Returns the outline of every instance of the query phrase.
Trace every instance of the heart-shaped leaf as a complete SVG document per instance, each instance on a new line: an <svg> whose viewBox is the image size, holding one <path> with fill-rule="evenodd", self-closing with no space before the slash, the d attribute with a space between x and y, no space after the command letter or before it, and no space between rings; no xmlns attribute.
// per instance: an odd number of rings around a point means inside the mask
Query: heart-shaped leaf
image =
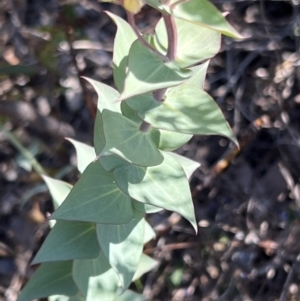
<svg viewBox="0 0 300 301"><path fill-rule="evenodd" d="M81 296L74 296L70 297L61 295L56 295L48 297L48 301L85 301L85 299Z"/></svg>
<svg viewBox="0 0 300 301"><path fill-rule="evenodd" d="M203 90L204 85L207 72L207 70L210 60L207 60L207 61L201 64L190 68L191 71L192 69L193 75L184 83L188 85L194 86L202 90Z"/></svg>
<svg viewBox="0 0 300 301"><path fill-rule="evenodd" d="M102 251L97 258L93 259L83 259L74 261L73 272L73 278L79 289L86 299L86 301L93 301L97 300L106 301L113 301L117 294L119 283L119 279L115 271L112 269L103 252Z"/></svg>
<svg viewBox="0 0 300 301"><path fill-rule="evenodd" d="M163 208L162 208L148 204L142 203L135 200L131 200L133 201L133 205L136 210L142 213L146 213L148 214L155 213L159 212L163 210Z"/></svg>
<svg viewBox="0 0 300 301"><path fill-rule="evenodd" d="M172 151L177 149L187 143L192 137L192 135L175 132L167 131L163 130L159 130L159 143L158 147L160 150L167 151Z"/></svg>
<svg viewBox="0 0 300 301"><path fill-rule="evenodd" d="M143 123L141 119L138 115L138 110L143 112L151 109L156 107L156 102L153 98L153 96L149 94L146 94L134 97L125 102L126 101L122 102L122 112L124 116L131 120L140 124ZM189 141L192 137L192 135L185 134L174 132L162 130L152 129L153 133L157 137L154 141L156 142L156 146L161 150L166 151L172 151L180 147ZM135 111L128 105L130 105L137 111ZM145 106L142 105L143 101L145 102Z"/></svg>
<svg viewBox="0 0 300 301"><path fill-rule="evenodd" d="M69 183L55 179L51 178L47 176L44 175L42 176L48 188L53 200L55 209L59 207L65 199L69 193L72 187Z"/></svg>
<svg viewBox="0 0 300 301"><path fill-rule="evenodd" d="M88 165L96 158L96 156L94 148L84 143L68 138L67 140L71 142L75 148L76 149L77 157L77 167L80 173L84 173L83 172Z"/></svg>
<svg viewBox="0 0 300 301"><path fill-rule="evenodd" d="M178 18L174 18L177 32L177 44L175 62L182 68L188 67L210 58L216 55L220 48L221 37L220 33L211 29L204 27L196 26L192 23ZM167 53L168 39L165 24L162 18L158 23L155 29L155 34L153 40L157 50L163 53Z"/></svg>
<svg viewBox="0 0 300 301"><path fill-rule="evenodd" d="M158 261L155 260L148 256L144 254L142 254L135 274L133 278L133 282L134 281L140 278L146 273L150 271L155 268L158 264Z"/></svg>
<svg viewBox="0 0 300 301"><path fill-rule="evenodd" d="M116 297L113 301L146 301L147 299L146 297L140 294L138 294L130 290L128 290L123 293L123 294Z"/></svg>
<svg viewBox="0 0 300 301"><path fill-rule="evenodd" d="M164 160L161 165L145 168L129 164L125 167L118 168L113 171L113 176L118 186L126 193L134 199L140 202L156 206L179 213L189 221L197 232L197 227L194 213L194 209L189 186L185 172L177 160L172 156L167 153L164 153Z"/></svg>
<svg viewBox="0 0 300 301"><path fill-rule="evenodd" d="M97 224L97 230L98 240L102 251L104 253L110 264L117 273L121 280L124 292L127 289L131 282L137 268L142 252L144 239L145 221L142 214L136 211L135 216L129 223L121 225L105 225Z"/></svg>
<svg viewBox="0 0 300 301"><path fill-rule="evenodd" d="M145 0L146 3L162 11L167 12L175 17L194 23L195 25L202 26L221 32L223 34L236 38L243 38L226 20L223 16L210 1L206 0L191 0L187 1L177 0L164 1L158 0Z"/></svg>
<svg viewBox="0 0 300 301"><path fill-rule="evenodd" d="M51 261L60 261L84 258L93 258L97 257L100 251L99 245L97 241L96 228L95 224L91 223L81 222L58 221L46 239L36 256L32 264Z"/></svg>
<svg viewBox="0 0 300 301"><path fill-rule="evenodd" d="M109 12L105 12L110 16L117 26L117 32L115 38L113 56L113 67L114 65L113 71L115 84L119 91L122 91L124 87L125 75L126 77L125 71L127 64L127 60L129 51L132 44L137 38L137 37L132 28L125 20Z"/></svg>
<svg viewBox="0 0 300 301"><path fill-rule="evenodd" d="M112 154L113 155L104 156L99 158L99 161L103 168L107 171L111 171L115 169L116 168L123 166L124 164L128 164L128 161L125 160L120 157L120 156Z"/></svg>
<svg viewBox="0 0 300 301"><path fill-rule="evenodd" d="M219 135L227 137L237 144L237 140L219 108L212 98L204 91L194 86L184 84L170 90L164 102L158 107L144 113L139 113L140 117L156 128L189 134L206 135Z"/></svg>
<svg viewBox="0 0 300 301"><path fill-rule="evenodd" d="M121 102L117 102L118 99L120 95L118 91L107 85L89 78L85 78L93 87L95 90L98 96L97 109L101 112L105 109L107 109L116 112L121 112L120 103Z"/></svg>
<svg viewBox="0 0 300 301"><path fill-rule="evenodd" d="M143 244L146 244L147 243L156 237L156 234L154 230L148 222L146 220L145 225L145 230Z"/></svg>
<svg viewBox="0 0 300 301"><path fill-rule="evenodd" d="M143 45L138 40L133 43L128 56L128 72L126 76L124 88L123 92L121 94L120 100L124 100L133 96L156 90L178 85L183 82L192 75L191 71L187 69L181 69L173 62L166 63L159 57Z"/></svg>
<svg viewBox="0 0 300 301"><path fill-rule="evenodd" d="M33 299L44 298L53 295L61 295L72 296L77 294L78 289L72 278L72 269L73 261L64 261L62 262L44 263L40 266L22 291L17 301L30 301Z"/></svg>
<svg viewBox="0 0 300 301"><path fill-rule="evenodd" d="M97 110L97 113L94 126L94 146L96 154L98 154L102 151L105 146L105 138L103 128L102 112L99 110Z"/></svg>
<svg viewBox="0 0 300 301"><path fill-rule="evenodd" d="M149 132L144 132L140 130L140 124L133 122L127 118L120 114L106 110L104 110L102 115L103 121L103 126L106 143L105 148L100 152L100 157L112 154L115 154L128 161L141 166L151 166L160 164L164 158L156 147Z"/></svg>
<svg viewBox="0 0 300 301"><path fill-rule="evenodd" d="M200 164L200 163L197 162L175 153L168 153L172 156L180 163L183 168L188 179L189 179L196 169L199 168Z"/></svg>
<svg viewBox="0 0 300 301"><path fill-rule="evenodd" d="M61 206L54 212L51 218L53 219L79 221L114 224L120 224L129 222L133 218L134 214L131 199L118 188L113 179L111 173L104 170L100 163L97 161L92 163L87 167L77 183L73 188L68 196Z"/></svg>

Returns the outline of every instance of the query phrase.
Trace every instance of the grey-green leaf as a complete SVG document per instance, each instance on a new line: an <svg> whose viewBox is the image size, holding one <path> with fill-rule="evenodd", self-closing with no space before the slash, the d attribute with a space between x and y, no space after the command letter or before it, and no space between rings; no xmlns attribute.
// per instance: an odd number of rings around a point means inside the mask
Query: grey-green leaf
<svg viewBox="0 0 300 301"><path fill-rule="evenodd" d="M134 281L140 278L146 273L150 271L155 268L158 264L159 262L144 254L142 254L135 274L133 278L133 282Z"/></svg>
<svg viewBox="0 0 300 301"><path fill-rule="evenodd" d="M96 157L95 151L93 147L81 142L68 138L67 140L71 142L75 148L76 149L77 159L77 167L80 173L84 173L83 172L85 169Z"/></svg>
<svg viewBox="0 0 300 301"><path fill-rule="evenodd" d="M187 143L192 137L193 136L189 134L185 134L177 132L167 131L163 130L159 130L159 143L158 147L160 150L167 151L172 151L177 149Z"/></svg>
<svg viewBox="0 0 300 301"><path fill-rule="evenodd" d="M74 280L82 294L84 295L87 301L93 301L97 300L106 301L110 301L114 300L118 290L119 284L119 279L115 271L112 269L103 252L102 251L97 258L93 259L82 259L74 261L73 270L73 276Z"/></svg>
<svg viewBox="0 0 300 301"><path fill-rule="evenodd" d="M146 297L140 294L134 292L130 290L128 290L123 293L123 294L116 297L113 301L146 301L147 299Z"/></svg>
<svg viewBox="0 0 300 301"><path fill-rule="evenodd" d="M132 200L133 204L133 207L138 211L142 213L146 213L148 214L155 213L159 212L163 210L163 208L159 208L159 207L148 204L142 203L135 200Z"/></svg>
<svg viewBox="0 0 300 301"><path fill-rule="evenodd" d="M147 243L156 237L156 234L154 230L150 224L146 221L145 224L145 230L143 244L146 244Z"/></svg>
<svg viewBox="0 0 300 301"><path fill-rule="evenodd" d="M145 113L139 113L140 117L153 126L160 129L190 134L205 135L219 135L227 137L237 144L237 140L219 108L212 98L205 92L197 87L190 85L183 84L170 90L165 100L160 107L155 108Z"/></svg>
<svg viewBox="0 0 300 301"><path fill-rule="evenodd" d="M103 156L99 158L99 161L103 168L107 171L111 171L116 168L119 167L123 166L124 164L128 164L128 161L127 161L123 159L120 156L112 154L111 155Z"/></svg>
<svg viewBox="0 0 300 301"><path fill-rule="evenodd" d="M43 178L48 188L53 200L54 208L57 209L62 203L65 199L69 193L72 187L69 183L55 179L49 177L44 175L42 175Z"/></svg>
<svg viewBox="0 0 300 301"><path fill-rule="evenodd" d="M178 18L174 18L178 37L177 40L176 56L175 61L180 67L184 68L196 64L200 62L208 59L216 55L220 48L221 37L220 33L211 29L204 27L197 26L192 23ZM158 23L155 29L155 34L153 39L155 47L161 52L166 53L168 45L168 41L166 27L162 18Z"/></svg>
<svg viewBox="0 0 300 301"><path fill-rule="evenodd" d="M62 262L45 263L40 266L22 291L17 301L30 301L33 299L44 298L53 295L61 295L72 296L77 294L78 289L72 278L72 261L64 261Z"/></svg>
<svg viewBox="0 0 300 301"><path fill-rule="evenodd" d="M105 109L107 109L116 112L121 112L120 103L121 102L117 102L118 99L120 95L118 91L107 85L89 78L85 78L93 87L95 90L98 96L97 109L101 112Z"/></svg>
<svg viewBox="0 0 300 301"><path fill-rule="evenodd" d="M135 216L129 223L121 225L104 225L98 224L97 229L98 241L103 252L111 265L117 273L121 280L124 292L127 289L131 282L138 265L142 252L144 239L145 225L145 220L142 214L136 211Z"/></svg>
<svg viewBox="0 0 300 301"><path fill-rule="evenodd" d="M104 132L106 143L105 147L100 154L100 157L106 155L115 154L128 161L141 166L151 166L161 164L163 157L155 145L149 132L142 132L140 129L140 124L134 122L120 114L106 110L104 110L102 115Z"/></svg>
<svg viewBox="0 0 300 301"><path fill-rule="evenodd" d="M222 15L210 1L206 0L191 0L187 1L175 0L166 1L164 2L160 0L145 0L146 3L162 11L167 12L176 17L194 23L195 25L207 27L220 32L226 35L236 38L243 38L226 20Z"/></svg>
<svg viewBox="0 0 300 301"><path fill-rule="evenodd" d="M128 164L127 167L116 168L113 172L113 176L118 186L126 193L134 199L140 202L156 206L179 213L189 221L197 232L197 226L194 213L193 201L192 200L188 181L185 173L182 167L176 159L168 153L164 153L164 159L163 163L157 166L145 168Z"/></svg>
<svg viewBox="0 0 300 301"><path fill-rule="evenodd" d="M156 107L155 101L152 96L153 95L147 94L134 97L126 101L122 102L121 109L122 107L122 114L131 120L140 124L143 123L141 119L138 115L138 111L142 111L144 112L151 109ZM153 134L156 135L157 139L153 139L159 149L165 151L172 151L180 147L189 141L192 137L192 135L185 134L174 132L162 130L152 129ZM130 103L133 108L135 109L130 108ZM154 132L158 132L155 134Z"/></svg>
<svg viewBox="0 0 300 301"><path fill-rule="evenodd" d="M60 261L77 259L84 258L94 258L98 256L100 249L98 242L97 242L96 225L92 223L67 221L58 221L53 228L35 257L33 264L52 261Z"/></svg>
<svg viewBox="0 0 300 301"><path fill-rule="evenodd" d="M120 100L124 100L133 96L156 90L178 85L185 81L185 80L191 76L191 71L187 69L181 69L173 62L166 63L150 50L143 45L138 40L133 43L128 56L128 72L126 76L124 88L123 92L121 94Z"/></svg>
<svg viewBox="0 0 300 301"><path fill-rule="evenodd" d="M132 28L125 20L109 12L105 12L110 16L117 26L117 32L115 37L114 46L113 57L113 61L114 69L113 67L114 80L117 87L119 91L123 90L125 78L125 71L127 64L127 59L130 48L132 44L137 38L137 37Z"/></svg>
<svg viewBox="0 0 300 301"><path fill-rule="evenodd" d="M210 60L207 60L207 61L201 64L190 68L191 71L192 69L193 75L184 83L187 85L195 86L196 87L202 90L203 90L208 66L210 62Z"/></svg>
<svg viewBox="0 0 300 301"><path fill-rule="evenodd" d="M100 110L97 110L97 113L94 126L94 146L96 154L98 154L102 151L105 146L106 143L103 129L103 125L102 114Z"/></svg>
<svg viewBox="0 0 300 301"><path fill-rule="evenodd" d="M171 157L172 156L180 163L184 170L188 179L189 179L196 169L199 168L200 164L200 163L197 162L175 153L170 153Z"/></svg>
<svg viewBox="0 0 300 301"><path fill-rule="evenodd" d="M81 221L111 224L120 224L129 222L133 218L134 214L131 199L118 188L113 179L111 173L104 170L100 163L97 160L89 165L81 176L79 180L73 188L68 196L61 206L52 214L52 219L65 220Z"/></svg>

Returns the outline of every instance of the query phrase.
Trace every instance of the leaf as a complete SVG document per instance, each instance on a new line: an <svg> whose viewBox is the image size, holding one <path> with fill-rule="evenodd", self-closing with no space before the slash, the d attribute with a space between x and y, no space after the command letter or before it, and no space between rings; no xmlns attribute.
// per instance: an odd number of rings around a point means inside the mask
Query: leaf
<svg viewBox="0 0 300 301"><path fill-rule="evenodd" d="M122 282L123 292L127 289L131 282L138 265L142 253L143 247L145 224L145 220L142 214L136 211L134 218L129 223L121 225L105 225L97 224L97 231L98 239L101 249L112 267L117 273Z"/></svg>
<svg viewBox="0 0 300 301"><path fill-rule="evenodd" d="M234 38L243 38L226 20L223 16L216 8L216 7L207 0L191 0L187 1L175 0L166 1L156 0L145 0L146 3L162 11L168 12L170 14L175 17L194 23L195 25L202 26L212 29Z"/></svg>
<svg viewBox="0 0 300 301"><path fill-rule="evenodd" d="M76 149L77 159L77 167L80 173L84 173L83 172L88 165L92 162L93 162L96 157L96 156L94 148L84 143L77 141L73 139L68 138L67 140L71 142L75 148Z"/></svg>
<svg viewBox="0 0 300 301"><path fill-rule="evenodd" d="M98 96L97 109L98 107L94 128L94 144L96 153L99 154L103 149L105 145L105 139L103 129L102 111L105 109L115 112L121 113L120 102L116 102L120 95L119 92L109 86L97 81L90 79L86 78L94 88Z"/></svg>
<svg viewBox="0 0 300 301"><path fill-rule="evenodd" d="M95 119L94 130L94 146L96 154L98 154L102 151L105 146L105 138L103 129L103 125L102 114L100 110L97 110L96 121Z"/></svg>
<svg viewBox="0 0 300 301"><path fill-rule="evenodd" d="M144 239L143 244L146 244L147 243L156 237L156 234L154 230L150 224L146 221L145 224L145 228Z"/></svg>
<svg viewBox="0 0 300 301"><path fill-rule="evenodd" d="M119 100L124 100L133 96L156 90L178 85L185 81L189 77L191 76L191 71L187 69L179 69L174 62L164 63L163 60L143 45L138 40L133 43L128 56L128 72L126 76L124 88Z"/></svg>
<svg viewBox="0 0 300 301"><path fill-rule="evenodd" d="M135 274L133 278L133 281L135 281L140 278L146 273L150 271L156 267L159 263L159 262L144 254L142 254L142 255L139 262L138 267Z"/></svg>
<svg viewBox="0 0 300 301"><path fill-rule="evenodd" d="M124 100L121 104L122 115L134 122L141 124L142 120L138 115L136 111L132 110Z"/></svg>
<svg viewBox="0 0 300 301"><path fill-rule="evenodd" d="M148 214L155 213L159 212L163 210L163 208L161 208L151 205L143 203L137 201L132 199L133 205L134 208L138 211L142 213L146 213Z"/></svg>
<svg viewBox="0 0 300 301"><path fill-rule="evenodd" d="M62 295L71 296L76 295L78 289L72 278L72 261L64 261L62 262L45 263L40 266L22 291L17 301L30 301L34 299L47 297L53 295Z"/></svg>
<svg viewBox="0 0 300 301"><path fill-rule="evenodd" d="M161 106L144 113L140 112L139 116L154 127L161 129L178 132L189 134L206 135L219 135L227 137L237 144L238 143L236 138L233 134L220 109L211 97L205 91L193 86L184 84L170 90Z"/></svg>
<svg viewBox="0 0 300 301"><path fill-rule="evenodd" d="M207 60L207 61L201 64L190 68L191 71L192 69L193 75L184 83L188 85L194 86L202 90L203 90L204 85L207 72L207 69L210 62L210 60Z"/></svg>
<svg viewBox="0 0 300 301"><path fill-rule="evenodd" d="M221 37L220 33L209 28L197 26L190 22L178 18L174 18L177 32L177 45L175 63L182 68L194 65L200 62L213 57L218 53L221 45ZM165 54L167 52L168 40L165 24L163 19L161 18L155 29L155 34L153 38L155 48L159 51Z"/></svg>
<svg viewBox="0 0 300 301"><path fill-rule="evenodd" d="M81 221L101 223L118 224L127 223L133 218L134 214L130 198L122 192L114 182L112 175L104 170L100 163L96 161L88 166L61 206L51 215L51 219Z"/></svg>
<svg viewBox="0 0 300 301"><path fill-rule="evenodd" d="M73 296L71 297L59 295L56 295L48 297L48 301L84 301L86 300L82 297L80 296Z"/></svg>
<svg viewBox="0 0 300 301"><path fill-rule="evenodd" d="M105 156L99 158L99 161L103 168L107 171L111 171L116 168L119 167L123 166L124 164L128 164L128 161L125 160L120 157L120 156L112 154L113 155L109 155Z"/></svg>
<svg viewBox="0 0 300 301"><path fill-rule="evenodd" d="M97 241L96 228L95 224L91 223L81 222L58 221L47 237L32 263L33 264L44 262L69 260L83 258L96 258L101 250Z"/></svg>
<svg viewBox="0 0 300 301"><path fill-rule="evenodd" d="M140 294L138 294L130 290L126 290L122 295L116 297L113 301L146 301L147 299L147 298Z"/></svg>
<svg viewBox="0 0 300 301"><path fill-rule="evenodd" d="M69 301L70 298L68 296L56 295L52 295L54 296L50 296L48 299L48 301Z"/></svg>
<svg viewBox="0 0 300 301"><path fill-rule="evenodd" d="M124 86L125 76L126 76L125 71L127 64L127 60L129 51L132 44L137 38L137 37L132 28L126 21L116 15L109 12L105 12L110 16L117 26L117 32L115 38L114 44L113 59L113 66L114 81L119 91L122 91Z"/></svg>
<svg viewBox="0 0 300 301"><path fill-rule="evenodd" d="M118 99L120 95L118 91L107 85L89 78L84 77L93 87L95 90L98 96L97 109L101 112L105 109L111 110L112 111L121 113L120 102L117 102Z"/></svg>
<svg viewBox="0 0 300 301"><path fill-rule="evenodd" d="M152 96L148 95L142 95L138 100L139 96L129 99L129 104L125 100L121 105L122 109L122 114L129 119L140 124L142 121L137 112L141 108L145 110L149 109L148 103L151 108L156 107L156 105L152 105L152 102L156 102L155 101ZM165 151L171 151L176 149L182 146L192 138L192 135L185 134L168 131L152 129L152 131L156 131L156 134L158 138L158 143L156 144L159 149ZM130 105L137 110L135 111L128 105ZM142 102L144 102L146 106L142 107Z"/></svg>
<svg viewBox="0 0 300 301"><path fill-rule="evenodd" d="M73 296L68 300L71 301L85 301L85 299L83 297L79 296Z"/></svg>
<svg viewBox="0 0 300 301"><path fill-rule="evenodd" d="M176 159L167 153L164 153L164 159L163 163L157 166L145 168L129 164L125 167L118 168L113 171L113 176L118 186L132 198L140 202L160 207L180 214L184 217L192 224L196 231L197 227L194 212L193 202L191 197L189 185L185 173L183 169Z"/></svg>
<svg viewBox="0 0 300 301"><path fill-rule="evenodd" d="M134 96L126 100L125 103L133 110L139 112L141 111L144 112L148 111L160 106L162 104L161 103L156 101L154 98L152 93L146 93L136 96Z"/></svg>
<svg viewBox="0 0 300 301"><path fill-rule="evenodd" d="M175 132L167 131L163 130L159 130L160 135L158 148L161 150L166 151L172 151L177 149L187 143L192 137L192 135Z"/></svg>
<svg viewBox="0 0 300 301"><path fill-rule="evenodd" d="M53 201L54 209L56 209L60 206L67 196L72 188L72 187L73 186L68 183L42 175L42 177L44 180L48 188L51 195ZM50 220L49 223L50 227L54 226L56 222L54 220Z"/></svg>
<svg viewBox="0 0 300 301"><path fill-rule="evenodd" d="M160 164L164 158L156 147L149 132L143 132L139 129L140 125L137 123L133 122L122 115L117 113L105 110L103 112L103 125L106 142L105 147L100 154L100 157L106 155L115 154L128 161L141 166L150 166Z"/></svg>
<svg viewBox="0 0 300 301"><path fill-rule="evenodd" d="M197 162L175 153L168 153L172 156L178 161L183 168L188 179L189 179L196 169L200 167L200 163Z"/></svg>
<svg viewBox="0 0 300 301"><path fill-rule="evenodd" d="M71 190L72 187L69 183L55 179L48 177L49 176L42 175L42 177L45 182L46 183L53 200L54 208L56 209L60 206L67 196Z"/></svg>
<svg viewBox="0 0 300 301"><path fill-rule="evenodd" d="M115 271L112 269L103 252L102 251L97 258L93 259L83 259L74 261L73 272L73 278L79 289L86 299L86 301L93 301L97 300L106 301L110 301L114 300L118 289L119 279Z"/></svg>

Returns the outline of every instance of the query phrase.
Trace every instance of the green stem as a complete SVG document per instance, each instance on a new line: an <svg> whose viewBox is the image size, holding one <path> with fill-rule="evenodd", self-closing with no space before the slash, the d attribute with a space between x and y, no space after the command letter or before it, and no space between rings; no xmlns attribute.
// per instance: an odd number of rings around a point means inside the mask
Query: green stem
<svg viewBox="0 0 300 301"><path fill-rule="evenodd" d="M134 16L133 14L127 11L126 10L127 16L127 18L128 22L131 26L137 36L138 40L146 47L154 53L165 62L169 61L168 57L163 55L158 51L151 45L146 41L140 33L135 23Z"/></svg>
<svg viewBox="0 0 300 301"><path fill-rule="evenodd" d="M44 169L31 153L19 142L16 136L12 133L8 131L3 127L2 130L3 131L10 142L29 162L34 170L39 174L41 175L42 174L47 175L47 173Z"/></svg>

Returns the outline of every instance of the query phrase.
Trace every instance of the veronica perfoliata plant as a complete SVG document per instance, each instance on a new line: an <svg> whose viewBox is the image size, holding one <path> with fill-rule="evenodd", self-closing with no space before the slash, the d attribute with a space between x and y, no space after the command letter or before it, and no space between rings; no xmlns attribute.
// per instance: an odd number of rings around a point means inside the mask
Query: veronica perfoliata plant
<svg viewBox="0 0 300 301"><path fill-rule="evenodd" d="M143 245L154 237L155 233L144 216L164 209L177 212L187 220L197 232L197 227L188 179L200 164L172 152L188 142L193 135L221 135L237 142L217 103L202 89L209 61L219 50L221 34L238 37L238 33L228 24L220 12L207 0L122 0L117 2L127 9L128 22L111 13L107 12L117 26L113 57L113 72L116 89L91 79L87 79L99 95L94 133L94 148L70 139L77 151L79 171L81 175L74 187L64 182L44 177L54 201L56 210L51 217L52 230L34 259L33 264L42 263L20 294L19 301L29 301L36 298L47 297L52 301L69 300L133 301L146 300L143 296L128 290L129 284L154 267L158 262L143 254ZM144 5L149 5L161 12L161 20L157 23L153 35L142 35L135 26L134 15Z"/></svg>

